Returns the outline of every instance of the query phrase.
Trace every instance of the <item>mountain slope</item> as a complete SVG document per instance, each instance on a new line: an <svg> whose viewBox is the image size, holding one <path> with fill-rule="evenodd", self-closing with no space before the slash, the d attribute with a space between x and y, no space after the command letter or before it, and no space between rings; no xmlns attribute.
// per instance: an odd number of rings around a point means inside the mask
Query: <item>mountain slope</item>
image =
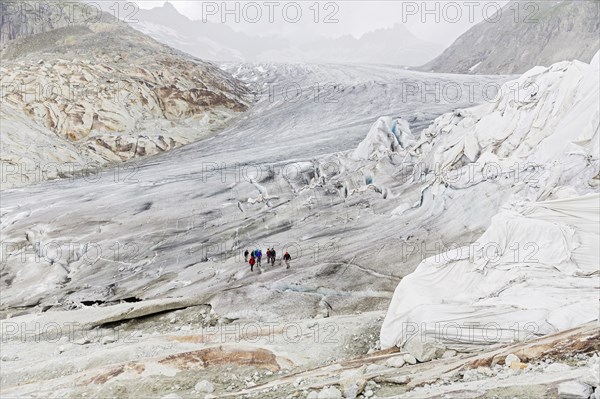
<svg viewBox="0 0 600 399"><path fill-rule="evenodd" d="M37 164L45 164L49 155L60 164L70 162L104 165L164 151L200 139L219 129L229 119L247 108L245 86L212 64L204 62L163 45L105 14L99 22L73 24L55 29L31 18L16 18L2 27L16 39L6 41L0 52L3 61L0 70L0 83L2 87L3 120L2 133L6 140L2 147L2 160L9 166L10 176L3 176L5 187L30 183L33 179L16 170L35 170ZM22 134L33 131L30 124L24 125L24 117L53 142L52 150L48 155L46 146L23 145ZM73 158L73 148L79 156Z"/></svg>
<svg viewBox="0 0 600 399"><path fill-rule="evenodd" d="M548 66L556 62L575 59L589 63L600 47L599 15L600 3L596 0L564 0L562 1L512 1L503 8L500 20L495 22L495 17L490 17L490 22L484 21L478 24L459 37L456 41L437 58L417 69L422 71L476 74L515 74L522 73L537 65Z"/></svg>

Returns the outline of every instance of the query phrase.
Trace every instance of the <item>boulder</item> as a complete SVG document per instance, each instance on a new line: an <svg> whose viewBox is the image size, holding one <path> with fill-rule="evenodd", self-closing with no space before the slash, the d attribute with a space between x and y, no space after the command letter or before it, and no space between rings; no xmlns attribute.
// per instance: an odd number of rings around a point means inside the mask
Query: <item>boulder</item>
<svg viewBox="0 0 600 399"><path fill-rule="evenodd" d="M463 374L463 381L474 381L478 380L483 377L482 376L479 372L478 370L472 369L467 369Z"/></svg>
<svg viewBox="0 0 600 399"><path fill-rule="evenodd" d="M518 363L520 362L520 358L517 356L511 353L512 354L507 355L505 359L505 365L509 367L511 367L512 363Z"/></svg>
<svg viewBox="0 0 600 399"><path fill-rule="evenodd" d="M568 381L558 385L558 395L559 399L587 399L592 395L593 391L592 387L586 384L576 381Z"/></svg>
<svg viewBox="0 0 600 399"><path fill-rule="evenodd" d="M101 338L101 343L104 345L110 344L116 342L116 340L114 336L105 336Z"/></svg>
<svg viewBox="0 0 600 399"><path fill-rule="evenodd" d="M585 370L581 378L581 382L596 388L600 386L600 368L597 366Z"/></svg>
<svg viewBox="0 0 600 399"><path fill-rule="evenodd" d="M206 380L202 380L197 383L194 388L195 391L198 392L206 393L210 393L214 392L214 385L210 382Z"/></svg>
<svg viewBox="0 0 600 399"><path fill-rule="evenodd" d="M404 344L404 349L416 358L420 362L426 362L441 357L444 353L446 349L443 344L430 338L426 338L418 336L413 337Z"/></svg>
<svg viewBox="0 0 600 399"><path fill-rule="evenodd" d="M330 388L325 388L319 392L318 397L318 399L342 399L342 394L340 390L334 387L328 387Z"/></svg>
<svg viewBox="0 0 600 399"><path fill-rule="evenodd" d="M343 395L345 399L356 399L359 394L361 393L364 386L364 384L362 388L356 383L351 383L353 384L345 384L342 388Z"/></svg>
<svg viewBox="0 0 600 399"><path fill-rule="evenodd" d="M364 372L366 369L366 365L358 369L344 371L340 376L340 387L343 394L346 399L355 399L359 394L363 392L367 382L363 377Z"/></svg>
<svg viewBox="0 0 600 399"><path fill-rule="evenodd" d="M526 363L518 362L514 362L514 361L509 365L510 369L515 370L521 370L527 368L527 364Z"/></svg>
<svg viewBox="0 0 600 399"><path fill-rule="evenodd" d="M417 363L417 359L412 355L410 354L406 354L404 355L403 356L403 360L407 363L413 365Z"/></svg>
<svg viewBox="0 0 600 399"><path fill-rule="evenodd" d="M581 382L596 388L600 386L600 362L598 357L594 356L588 360L587 364L589 368L585 371L583 376L581 378Z"/></svg>
<svg viewBox="0 0 600 399"><path fill-rule="evenodd" d="M390 383L394 384L403 385L408 383L411 381L409 376L405 375L401 376L379 376L374 378L374 381L381 383Z"/></svg>
<svg viewBox="0 0 600 399"><path fill-rule="evenodd" d="M405 362L406 361L402 358L404 357L394 357L387 359L387 360L385 364L387 367L400 368L404 366Z"/></svg>

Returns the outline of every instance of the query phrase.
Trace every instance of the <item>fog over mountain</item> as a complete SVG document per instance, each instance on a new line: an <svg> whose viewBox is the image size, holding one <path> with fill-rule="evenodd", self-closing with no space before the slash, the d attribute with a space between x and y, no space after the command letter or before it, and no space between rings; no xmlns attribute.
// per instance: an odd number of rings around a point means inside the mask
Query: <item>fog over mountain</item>
<svg viewBox="0 0 600 399"><path fill-rule="evenodd" d="M257 36L235 31L227 25L208 21L193 20L183 15L170 3L166 2L163 6L147 10L141 9L136 14L136 22L131 23L132 27L166 44L200 58L218 61L273 62L307 62L316 63L323 62L385 64L414 66L429 61L444 49L440 44L427 42L416 37L400 23L390 28L378 29L363 35L358 39L349 34L336 38L321 37L303 42L295 42L280 36Z"/></svg>

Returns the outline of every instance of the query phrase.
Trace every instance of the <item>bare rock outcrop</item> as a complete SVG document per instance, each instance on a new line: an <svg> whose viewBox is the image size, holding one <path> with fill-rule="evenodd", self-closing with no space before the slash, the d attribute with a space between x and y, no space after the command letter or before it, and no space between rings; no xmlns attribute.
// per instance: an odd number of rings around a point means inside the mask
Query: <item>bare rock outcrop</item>
<svg viewBox="0 0 600 399"><path fill-rule="evenodd" d="M3 168L5 188L53 178L38 170L38 177L23 176L22 170L44 169L49 161L47 151L63 175L66 162L76 163L81 170L83 164L103 165L158 153L204 138L220 128L229 119L247 108L246 89L235 79L215 66L179 52L159 43L106 14L95 20L57 22L66 18L49 18L41 3L24 2L40 13L15 14L13 9L3 23L0 55L3 61L0 71L0 100L3 106L3 135L10 145L3 146L1 157L7 168ZM49 144L33 148L10 144L22 141L23 135L33 135L31 142L36 141L29 122L23 119L29 119Z"/></svg>
<svg viewBox="0 0 600 399"><path fill-rule="evenodd" d="M596 1L517 1L513 0L494 15L490 12L486 19L468 30L440 55L418 69L425 71L472 74L520 74L537 65L548 66L559 61L574 60L589 62L600 48L599 29L599 15L600 3Z"/></svg>

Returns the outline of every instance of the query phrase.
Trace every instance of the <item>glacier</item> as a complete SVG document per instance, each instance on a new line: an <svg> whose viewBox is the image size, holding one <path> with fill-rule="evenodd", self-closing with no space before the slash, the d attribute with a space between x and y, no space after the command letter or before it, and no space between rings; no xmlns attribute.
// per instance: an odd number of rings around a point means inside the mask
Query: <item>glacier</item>
<svg viewBox="0 0 600 399"><path fill-rule="evenodd" d="M3 395L110 396L115 392L141 397L174 390L191 395L199 379L212 380L217 396L275 398L332 385L346 387L349 371L365 379L391 382L409 390L405 396L427 396L419 387L448 377L449 370L461 370L507 356L505 342L522 339L545 348L559 342L583 347L598 330L586 325L575 331L561 329L582 324L597 315L597 302L592 302L597 276L590 265L598 256L591 244L597 236L598 165L597 58L594 63L566 62L534 70L505 84L495 101L462 98L458 103L405 101L406 83L505 83L510 77L432 75L379 66L237 64L223 66L251 87L265 90L255 105L214 137L141 160L128 171L119 168L103 170L98 179L68 178L2 191L2 249L1 337L11 344L3 348ZM406 355L401 325L434 325L423 337L437 338L435 325L449 320L456 322L507 322L497 339L490 341L484 331L470 339L442 343L460 351L454 357L397 368L386 365L387 359ZM293 249L292 268L266 266L262 274L250 272L240 253L257 245ZM21 325L27 331L53 323L76 323L84 339L48 342L7 329ZM263 340L223 341L221 333L275 324L277 328ZM315 78L320 87L331 81L339 83L332 103L315 98ZM302 94L291 101L279 90L265 97L265 91L292 83L300 86ZM538 262L514 262L514 255L530 256L530 248L514 246L532 241L542 244L534 255ZM65 251L57 260L36 251L36 244L47 249L58 243ZM492 242L509 251L497 259L480 250ZM583 378L588 366L543 378ZM302 331L292 343L286 333L287 323ZM257 387L238 380L252 369ZM215 367L204 367L205 359L223 361ZM111 338L122 331L133 341ZM488 309L503 309L501 316Z"/></svg>

